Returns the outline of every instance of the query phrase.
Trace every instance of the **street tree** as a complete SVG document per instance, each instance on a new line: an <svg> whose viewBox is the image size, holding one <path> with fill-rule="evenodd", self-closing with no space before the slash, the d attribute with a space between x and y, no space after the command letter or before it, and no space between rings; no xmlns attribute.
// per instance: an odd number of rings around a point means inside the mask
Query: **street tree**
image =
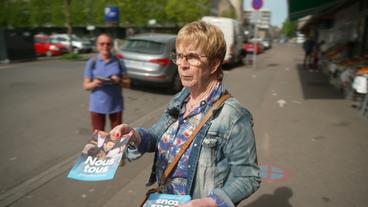
<svg viewBox="0 0 368 207"><path fill-rule="evenodd" d="M72 47L72 38L71 40L72 31L71 14L71 0L64 0L64 4L65 8L64 7L65 17L65 23L67 28L67 32L69 36L69 52L71 53L73 48Z"/></svg>
<svg viewBox="0 0 368 207"><path fill-rule="evenodd" d="M168 0L165 9L167 15L170 20L179 24L180 25L182 25L188 22L194 21L199 19L203 16L208 15L210 11L210 1L208 0L197 0L199 1L193 0L188 1L176 0Z"/></svg>
<svg viewBox="0 0 368 207"><path fill-rule="evenodd" d="M159 25L174 24L172 23L181 25L185 23L200 19L201 16L208 15L210 10L210 0L188 0L184 1L178 0L145 0L100 0L96 1L90 0L80 0L76 1L68 0L10 0L0 0L0 26L25 27L52 26L66 26L70 31L72 22L74 26L97 25L104 25L104 10L106 6L110 5L119 7L120 13L120 25L129 26L142 26L147 25L149 20L154 19ZM227 16L232 16L232 14L223 14Z"/></svg>
<svg viewBox="0 0 368 207"><path fill-rule="evenodd" d="M293 37L297 28L297 24L296 21L293 21L287 20L283 23L282 28L282 34L290 38L291 37Z"/></svg>

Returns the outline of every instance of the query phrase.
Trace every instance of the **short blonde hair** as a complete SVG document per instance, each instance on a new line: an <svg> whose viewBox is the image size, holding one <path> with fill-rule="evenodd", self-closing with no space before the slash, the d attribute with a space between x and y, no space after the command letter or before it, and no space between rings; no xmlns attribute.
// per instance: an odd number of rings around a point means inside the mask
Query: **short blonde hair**
<svg viewBox="0 0 368 207"><path fill-rule="evenodd" d="M217 72L218 74L218 79L222 80L223 73L221 68L226 52L226 44L223 33L217 26L207 23L203 21L196 21L187 24L182 28L180 30L177 35L176 44L178 46L182 44L188 44L193 45L196 49L200 48L204 53L207 57L210 63L214 60L219 60L220 64Z"/></svg>

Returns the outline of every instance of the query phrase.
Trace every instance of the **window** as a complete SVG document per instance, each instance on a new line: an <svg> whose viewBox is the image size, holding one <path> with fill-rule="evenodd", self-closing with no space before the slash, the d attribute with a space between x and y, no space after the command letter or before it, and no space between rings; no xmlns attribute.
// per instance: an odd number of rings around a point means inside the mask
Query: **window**
<svg viewBox="0 0 368 207"><path fill-rule="evenodd" d="M146 40L128 40L123 47L123 50L133 52L139 52L149 54L161 54L163 53L165 48L165 44L163 43Z"/></svg>

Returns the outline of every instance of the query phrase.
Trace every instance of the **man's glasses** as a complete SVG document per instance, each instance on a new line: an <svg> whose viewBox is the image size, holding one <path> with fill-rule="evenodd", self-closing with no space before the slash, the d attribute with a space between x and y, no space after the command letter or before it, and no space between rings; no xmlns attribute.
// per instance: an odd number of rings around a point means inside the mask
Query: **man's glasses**
<svg viewBox="0 0 368 207"><path fill-rule="evenodd" d="M201 57L205 57L207 56L202 56L195 53L189 53L185 55L181 53L173 53L171 56L171 60L177 65L182 64L184 60L185 59L190 65L197 66L201 64Z"/></svg>
<svg viewBox="0 0 368 207"><path fill-rule="evenodd" d="M111 43L109 42L100 42L99 45L102 46L106 46L104 45L108 46L111 46Z"/></svg>

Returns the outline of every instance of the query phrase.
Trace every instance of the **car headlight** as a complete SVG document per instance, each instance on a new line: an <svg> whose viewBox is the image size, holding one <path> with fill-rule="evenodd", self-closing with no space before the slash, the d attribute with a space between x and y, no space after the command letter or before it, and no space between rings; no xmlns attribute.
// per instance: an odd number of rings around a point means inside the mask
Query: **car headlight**
<svg viewBox="0 0 368 207"><path fill-rule="evenodd" d="M57 51L60 49L54 45L50 45L49 48L50 50Z"/></svg>

